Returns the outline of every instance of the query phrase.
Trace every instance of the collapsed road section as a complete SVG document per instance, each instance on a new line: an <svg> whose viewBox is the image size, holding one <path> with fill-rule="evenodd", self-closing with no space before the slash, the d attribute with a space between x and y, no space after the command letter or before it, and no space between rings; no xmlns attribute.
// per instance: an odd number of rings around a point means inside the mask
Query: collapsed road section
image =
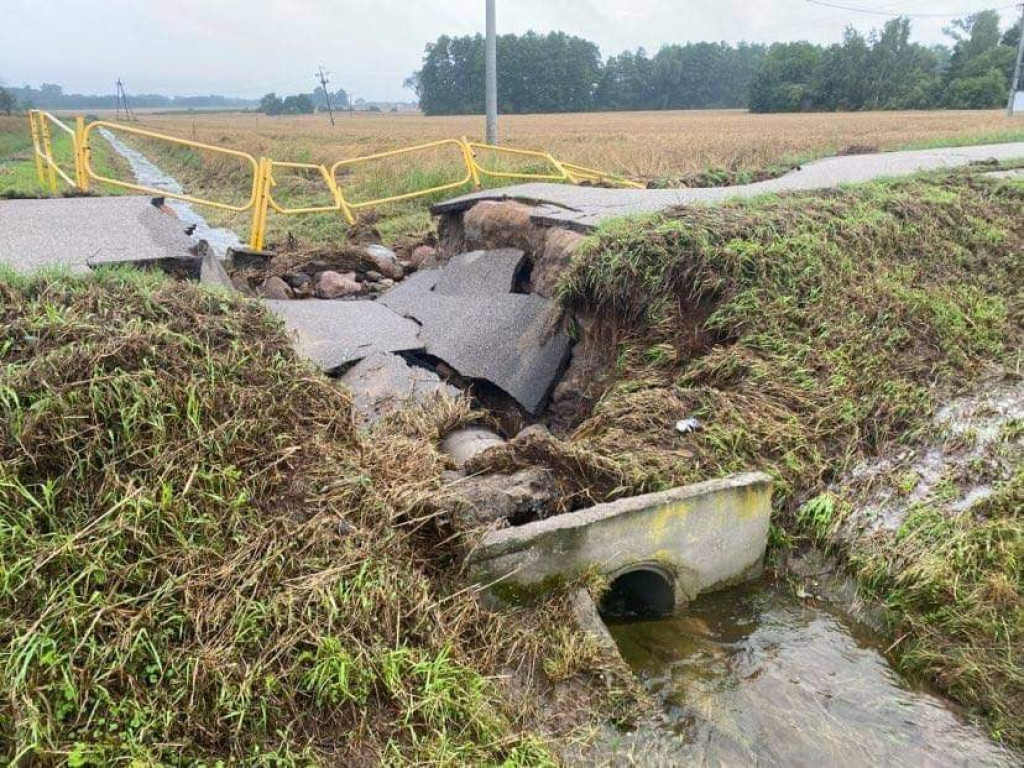
<svg viewBox="0 0 1024 768"><path fill-rule="evenodd" d="M348 369L368 357L377 356L376 370L404 370L397 362L382 360L380 354L412 355L417 361L446 366L454 379L475 390L491 388L513 399L527 414L538 415L569 358L571 343L560 308L550 299L517 292L528 264L524 251L507 249L459 254L438 267L420 270L373 300L267 300L267 307L282 317L296 342L297 350L328 374L345 375L359 396L365 369L348 378ZM421 383L428 374L420 373Z"/></svg>

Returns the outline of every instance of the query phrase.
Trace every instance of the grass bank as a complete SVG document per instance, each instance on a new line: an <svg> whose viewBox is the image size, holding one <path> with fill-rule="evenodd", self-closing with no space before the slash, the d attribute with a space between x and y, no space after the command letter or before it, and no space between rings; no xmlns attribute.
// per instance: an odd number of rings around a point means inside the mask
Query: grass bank
<svg viewBox="0 0 1024 768"><path fill-rule="evenodd" d="M927 435L936 406L995 366L1020 377L1024 334L1024 184L986 180L974 171L960 172L820 193L682 210L678 214L613 221L588 240L563 283L563 296L604 344L608 385L571 435L558 445L522 445L501 462L545 461L574 468L564 476L568 491L615 497L762 467L776 478L774 542L779 545L814 535L813 514L797 511L861 461ZM851 549L834 537L824 540L854 558L863 583L888 606L895 653L905 667L923 672L987 719L993 731L1018 747L1024 744L1024 728L1018 714L1024 707L1024 530L1018 477L988 502L950 520L918 513L898 532ZM699 418L703 429L682 437L673 429L678 419Z"/></svg>
<svg viewBox="0 0 1024 768"><path fill-rule="evenodd" d="M0 197L23 198L44 197L49 194L49 187L40 184L37 176L33 145L27 116L0 117ZM115 177L125 170L119 158L105 141L97 141L91 159L94 169L102 175ZM52 129L52 148L55 161L70 177L74 178L74 162L70 136L57 129ZM58 177L58 191L62 194L69 191L67 184ZM104 194L122 194L121 190L114 188L98 190Z"/></svg>
<svg viewBox="0 0 1024 768"><path fill-rule="evenodd" d="M283 332L258 304L151 276L111 272L81 278L0 276L0 756L14 765L372 765L389 764L546 765L554 761L548 745L619 701L597 678L603 662L593 643L572 629L565 600L557 595L535 607L505 614L488 611L458 578L460 554L438 500L444 461L434 445L440 432L468 417L462 401L440 401L385 424L371 440L354 433L347 394L295 358ZM574 692L554 715L540 703L555 686Z"/></svg>

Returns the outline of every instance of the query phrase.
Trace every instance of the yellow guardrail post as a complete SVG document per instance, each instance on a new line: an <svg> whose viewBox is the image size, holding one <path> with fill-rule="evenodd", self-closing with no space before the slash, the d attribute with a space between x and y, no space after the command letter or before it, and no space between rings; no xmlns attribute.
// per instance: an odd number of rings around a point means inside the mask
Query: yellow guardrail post
<svg viewBox="0 0 1024 768"><path fill-rule="evenodd" d="M258 162L258 166L254 180L253 197L254 201L250 233L250 247L254 250L262 250L265 243L265 233L268 209L270 204L271 162L266 158L261 157Z"/></svg>
<svg viewBox="0 0 1024 768"><path fill-rule="evenodd" d="M79 189L84 192L88 191L90 186L86 160L89 150L88 143L85 131L85 124L84 117L79 116L76 119L74 139L75 151L75 161L76 179Z"/></svg>
<svg viewBox="0 0 1024 768"><path fill-rule="evenodd" d="M463 136L461 141L465 162L471 176L474 188L480 190L482 186L474 154L467 137Z"/></svg>
<svg viewBox="0 0 1024 768"><path fill-rule="evenodd" d="M48 124L44 115L40 115L40 127L45 158L47 162L48 184L51 194L56 194L58 189L54 166L55 162L52 153L52 142Z"/></svg>
<svg viewBox="0 0 1024 768"><path fill-rule="evenodd" d="M35 110L29 110L28 114L29 118L30 128L34 151L34 157L37 175L38 180L41 186L45 186L46 182L41 146L41 139L38 125L39 119L39 113Z"/></svg>

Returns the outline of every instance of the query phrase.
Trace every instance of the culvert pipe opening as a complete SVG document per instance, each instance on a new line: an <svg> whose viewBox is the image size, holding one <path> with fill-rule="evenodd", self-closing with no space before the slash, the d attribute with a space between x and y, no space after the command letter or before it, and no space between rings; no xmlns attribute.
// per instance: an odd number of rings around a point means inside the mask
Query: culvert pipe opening
<svg viewBox="0 0 1024 768"><path fill-rule="evenodd" d="M607 619L658 618L671 615L675 607L674 585L666 575L651 569L643 568L626 572L613 579L599 606L599 611L602 617Z"/></svg>

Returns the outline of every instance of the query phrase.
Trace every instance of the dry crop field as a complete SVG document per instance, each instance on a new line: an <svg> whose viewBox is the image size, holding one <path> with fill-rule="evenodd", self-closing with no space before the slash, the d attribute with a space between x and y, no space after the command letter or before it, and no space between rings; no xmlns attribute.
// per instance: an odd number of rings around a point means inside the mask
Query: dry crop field
<svg viewBox="0 0 1024 768"><path fill-rule="evenodd" d="M645 182L668 186L742 183L811 158L848 151L865 151L959 143L1024 140L1024 120L1009 121L1001 111L952 111L770 115L723 111L604 113L504 116L501 125L503 146L548 151L557 158ZM480 116L428 117L413 113L342 113L333 128L325 115L274 117L249 113L145 114L132 126L284 161L331 165L337 161L463 135L480 141L484 123ZM458 148L450 145L431 151L339 169L337 177L350 204L461 182L466 173ZM120 134L179 181L194 196L242 205L248 200L253 172L242 161L208 152L199 152ZM314 242L335 242L349 231L337 212L287 217L271 214L268 233L272 243L288 235ZM457 192L450 188L426 199L358 212L379 214L378 229L386 243L431 229L426 204ZM274 198L286 207L299 208L332 204L332 198L318 172L275 169ZM483 165L497 170L552 171L533 159L516 161L482 152L477 155ZM248 215L203 209L213 224L233 227L243 238L248 230ZM130 170L122 165L117 176L131 181Z"/></svg>
<svg viewBox="0 0 1024 768"><path fill-rule="evenodd" d="M696 173L709 168L754 169L839 152L854 146L883 150L950 141L986 141L1024 137L1024 119L1011 124L1001 111L952 112L948 111L821 114L754 115L741 111L692 111L505 116L501 121L502 139L508 146L546 150L561 159L644 180ZM337 160L433 140L466 136L480 138L484 125L481 117L425 117L413 114L342 114L332 129L326 116L270 117L255 114L143 115L144 126L279 159L332 163Z"/></svg>

